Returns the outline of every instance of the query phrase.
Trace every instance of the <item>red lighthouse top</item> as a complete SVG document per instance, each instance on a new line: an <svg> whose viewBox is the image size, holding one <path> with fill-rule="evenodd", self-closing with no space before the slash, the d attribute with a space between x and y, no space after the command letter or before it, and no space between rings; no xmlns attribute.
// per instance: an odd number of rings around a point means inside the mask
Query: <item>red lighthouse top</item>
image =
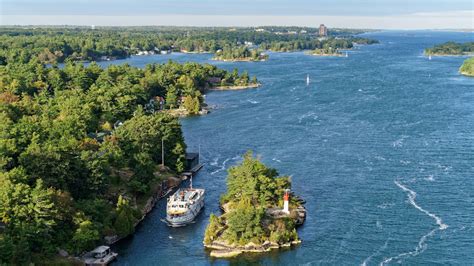
<svg viewBox="0 0 474 266"><path fill-rule="evenodd" d="M284 201L288 201L289 199L289 192L287 191L285 191L284 195L284 199L283 197Z"/></svg>

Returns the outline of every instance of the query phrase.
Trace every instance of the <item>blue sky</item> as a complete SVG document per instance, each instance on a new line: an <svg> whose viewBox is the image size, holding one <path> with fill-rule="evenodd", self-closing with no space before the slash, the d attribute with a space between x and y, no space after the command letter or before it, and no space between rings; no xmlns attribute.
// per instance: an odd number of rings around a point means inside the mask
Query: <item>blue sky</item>
<svg viewBox="0 0 474 266"><path fill-rule="evenodd" d="M96 22L96 24L113 24L114 22L128 24L153 23L162 23L167 21L163 18L176 18L178 24L194 24L191 20L187 22L186 18L196 19L192 16L198 16L212 24L214 19L224 19L218 15L233 16L245 16L255 24L277 21L277 17L282 18L282 24L291 25L293 21L301 24L300 18L307 17L330 17L344 19L348 27L356 18L371 19L387 17L422 16L427 19L427 13L433 21L433 25L443 24L434 20L440 17L450 17L450 23L455 26L455 18L462 13L465 19L457 24L465 28L472 27L473 22L472 13L474 0L237 0L183 0L179 1L163 0L36 0L0 0L1 24L23 23L40 24L50 21L66 24L73 22L83 24L90 24ZM151 17L160 17L162 20L152 20ZM247 24L236 19L234 23ZM420 26L429 24L420 20ZM263 19L264 15L274 20ZM68 20L66 16L75 16ZM129 21L122 21L128 16ZM200 21L194 21L198 25ZM227 24L223 20L221 24Z"/></svg>
<svg viewBox="0 0 474 266"><path fill-rule="evenodd" d="M137 15L172 14L213 15L215 14L230 15L324 15L397 15L421 12L436 12L466 10L473 10L473 0L341 0L241 0L237 1L227 0L182 0L178 1L162 0L137 0L133 1L127 0L0 0L2 4L2 14L7 15Z"/></svg>

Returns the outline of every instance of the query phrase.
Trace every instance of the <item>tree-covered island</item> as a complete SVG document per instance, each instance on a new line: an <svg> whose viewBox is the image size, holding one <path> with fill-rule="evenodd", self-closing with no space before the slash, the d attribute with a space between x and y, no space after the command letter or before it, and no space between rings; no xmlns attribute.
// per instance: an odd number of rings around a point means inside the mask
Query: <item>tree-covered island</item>
<svg viewBox="0 0 474 266"><path fill-rule="evenodd" d="M424 50L425 55L432 56L459 56L474 55L474 42L458 43L450 41L448 42L436 45L434 47L428 48ZM459 67L459 71L462 75L469 76L474 76L474 60L472 57L465 60L460 68Z"/></svg>
<svg viewBox="0 0 474 266"><path fill-rule="evenodd" d="M238 61L251 62L265 61L269 58L264 52L258 49L250 49L245 46L241 47L236 47L234 48L230 47L226 47L220 50L215 53L214 60L225 61L240 62Z"/></svg>
<svg viewBox="0 0 474 266"><path fill-rule="evenodd" d="M354 45L368 45L380 43L376 40L365 38L329 38L317 42L315 48L308 53L315 56L345 56L340 50L348 50L353 49Z"/></svg>
<svg viewBox="0 0 474 266"><path fill-rule="evenodd" d="M425 49L424 52L426 55L437 56L456 56L469 55L474 53L474 42L459 43L453 42L447 42L445 43L436 45L433 47Z"/></svg>
<svg viewBox="0 0 474 266"><path fill-rule="evenodd" d="M462 75L474 77L474 57L472 57L467 59L462 63L464 64L460 67L459 71Z"/></svg>
<svg viewBox="0 0 474 266"><path fill-rule="evenodd" d="M210 255L214 257L232 257L247 252L265 252L282 247L286 247L300 243L296 229L296 226L304 222L306 212L300 199L292 195L289 200L289 213L283 212L283 195L292 186L288 176L278 176L277 170L267 167L256 158L255 159L250 151L244 155L242 163L229 169L227 180L227 193L222 195L220 204L223 211L221 217L211 214L209 224L205 232L204 245L211 250Z"/></svg>

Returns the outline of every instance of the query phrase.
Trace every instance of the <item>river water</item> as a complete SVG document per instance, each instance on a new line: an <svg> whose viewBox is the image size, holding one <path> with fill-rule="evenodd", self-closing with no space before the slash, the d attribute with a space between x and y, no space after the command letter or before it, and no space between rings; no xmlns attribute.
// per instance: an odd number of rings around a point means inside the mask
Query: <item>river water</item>
<svg viewBox="0 0 474 266"><path fill-rule="evenodd" d="M138 57L101 64L127 63L140 67L152 62L162 62L172 59L180 62L191 61L214 64L226 69L238 68L258 77L264 86L257 89L210 92L206 97L207 102L216 108L209 115L182 119L183 128L189 151L197 151L200 144L201 160L206 165L193 180L194 186L206 189L206 207L195 223L184 228L169 228L159 220L165 216L165 201L161 201L138 228L136 234L113 248L121 254L115 265L217 265L240 264L283 265L318 265L441 264L474 265L474 79L461 76L457 71L465 57L435 57L430 61L422 55L423 48L447 41L473 41L474 33L416 31L412 32L379 32L365 35L380 40L381 44L361 47L349 52L349 58L312 57L301 53L270 53L270 61L255 63L242 62L236 63L210 61L211 55L178 54ZM203 235L210 213L219 213L218 198L225 190L226 169L238 163L246 150L253 150L268 165L277 169L283 175L291 175L294 192L305 199L308 216L306 222L298 231L303 243L298 247L263 255L244 256L230 261L211 259L202 246ZM306 74L312 79L306 86Z"/></svg>

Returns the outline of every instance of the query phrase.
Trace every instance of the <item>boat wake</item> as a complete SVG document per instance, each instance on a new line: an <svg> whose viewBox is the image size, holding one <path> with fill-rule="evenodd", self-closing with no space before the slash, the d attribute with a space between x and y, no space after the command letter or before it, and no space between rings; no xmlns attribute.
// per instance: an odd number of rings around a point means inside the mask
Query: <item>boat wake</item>
<svg viewBox="0 0 474 266"><path fill-rule="evenodd" d="M220 167L216 170L210 173L211 175L215 175L217 173L226 170L226 164L230 161L235 161L242 157L238 156L235 156L235 157L225 159L222 163ZM210 164L217 167L218 167L217 160L215 160L215 161Z"/></svg>
<svg viewBox="0 0 474 266"><path fill-rule="evenodd" d="M380 255L381 252L387 248L388 242L392 239L389 237L385 242L383 246L376 251L376 252L372 254L364 260L361 264L361 266L365 266L370 262L373 257Z"/></svg>
<svg viewBox="0 0 474 266"><path fill-rule="evenodd" d="M224 160L220 168L210 173L212 175L213 175L221 171L225 170L226 164L230 159L229 157L228 159Z"/></svg>
<svg viewBox="0 0 474 266"><path fill-rule="evenodd" d="M426 240L430 237L434 235L436 231L440 231L444 230L448 228L447 224L443 223L442 219L436 215L424 209L416 203L415 199L417 195L416 192L403 185L403 184L395 180L394 183L405 192L407 192L409 203L417 209L430 217L435 220L438 227L432 230L426 234L421 237L416 248L412 251L402 253L396 256L384 259L380 264L381 266L389 263L392 261L401 259L408 256L416 256L420 254L425 251L427 247Z"/></svg>

